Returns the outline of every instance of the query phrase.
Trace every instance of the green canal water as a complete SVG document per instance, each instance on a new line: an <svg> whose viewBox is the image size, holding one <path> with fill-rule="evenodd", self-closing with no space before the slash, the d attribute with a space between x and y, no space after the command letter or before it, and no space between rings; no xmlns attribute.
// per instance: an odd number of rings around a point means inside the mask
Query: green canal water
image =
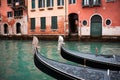
<svg viewBox="0 0 120 80"><path fill-rule="evenodd" d="M54 78L42 72L35 67L33 59L33 55L32 44L31 46L32 41L26 41L18 40L20 41L14 40L0 40L0 80L55 80ZM81 52L91 53L95 54L96 51L95 50L96 46L98 49L98 54L119 54L120 56L120 42L115 43L111 42L79 42L76 41L72 42L66 42L64 46L68 49ZM48 58L53 59L57 61L64 62L68 64L74 65L78 65L78 64L68 61L64 59L60 56L59 51L57 51L57 41L40 41L39 46L40 46L39 50L42 54Z"/></svg>

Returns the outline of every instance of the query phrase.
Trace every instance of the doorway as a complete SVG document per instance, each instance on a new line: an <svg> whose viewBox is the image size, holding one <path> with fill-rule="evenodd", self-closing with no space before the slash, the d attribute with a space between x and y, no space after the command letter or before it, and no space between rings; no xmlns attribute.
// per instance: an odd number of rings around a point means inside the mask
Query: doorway
<svg viewBox="0 0 120 80"><path fill-rule="evenodd" d="M8 25L6 24L4 24L4 34L8 34Z"/></svg>
<svg viewBox="0 0 120 80"><path fill-rule="evenodd" d="M74 13L70 13L72 14L69 14L68 18L69 16L69 34L73 34L78 33L78 14Z"/></svg>
<svg viewBox="0 0 120 80"><path fill-rule="evenodd" d="M16 32L17 34L21 33L21 24L20 23L16 23Z"/></svg>
<svg viewBox="0 0 120 80"><path fill-rule="evenodd" d="M95 16L92 16L91 21L91 27L90 36L92 37L96 37L97 38L102 37L102 20L101 16L97 15L93 15Z"/></svg>

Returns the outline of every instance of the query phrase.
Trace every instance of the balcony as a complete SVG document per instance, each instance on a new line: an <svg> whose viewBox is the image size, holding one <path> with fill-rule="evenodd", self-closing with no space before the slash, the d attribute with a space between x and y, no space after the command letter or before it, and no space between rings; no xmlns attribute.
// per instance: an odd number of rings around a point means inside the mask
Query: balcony
<svg viewBox="0 0 120 80"><path fill-rule="evenodd" d="M24 1L21 1L17 2L13 2L11 5L12 8L14 9L23 8L21 9L26 9L25 2Z"/></svg>

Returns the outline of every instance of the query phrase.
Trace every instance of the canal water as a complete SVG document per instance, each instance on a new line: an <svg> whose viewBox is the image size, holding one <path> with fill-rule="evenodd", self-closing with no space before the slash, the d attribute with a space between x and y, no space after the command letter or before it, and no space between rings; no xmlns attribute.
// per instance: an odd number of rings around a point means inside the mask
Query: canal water
<svg viewBox="0 0 120 80"><path fill-rule="evenodd" d="M52 77L42 72L35 67L33 59L33 55L32 44L31 46L32 41L28 41L20 40L19 41L15 40L0 40L0 80L57 80ZM97 54L119 54L120 56L120 42L87 42L80 42L74 41L72 42L68 41L70 42L65 42L65 44L64 46L68 49L81 52L91 53L96 54L96 49L95 51L96 47L98 49L98 53ZM57 61L64 62L68 64L75 65L80 65L66 60L62 58L57 50L57 41L40 41L39 44L40 47L39 50L42 54L43 55L48 58L53 59Z"/></svg>

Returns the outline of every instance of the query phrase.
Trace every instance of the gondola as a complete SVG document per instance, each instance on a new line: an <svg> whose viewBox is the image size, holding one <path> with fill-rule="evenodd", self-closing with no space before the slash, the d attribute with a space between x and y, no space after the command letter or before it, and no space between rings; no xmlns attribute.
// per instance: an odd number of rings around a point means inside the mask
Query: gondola
<svg viewBox="0 0 120 80"><path fill-rule="evenodd" d="M102 70L92 69L85 67L79 66L75 66L59 62L58 62L54 60L49 59L43 56L39 53L37 47L34 54L34 62L37 68L46 73L57 79L62 80L108 80L112 77L107 75L107 71Z"/></svg>
<svg viewBox="0 0 120 80"><path fill-rule="evenodd" d="M120 72L116 71L105 70L95 69L87 67L81 66L76 66L67 64L60 62L47 58L41 55L43 54L39 53L37 43L38 45L38 40L35 36L33 42L34 48L34 63L37 68L49 75L57 79L58 80L119 80L120 78Z"/></svg>
<svg viewBox="0 0 120 80"><path fill-rule="evenodd" d="M120 55L101 55L97 54L83 53L70 50L64 48L64 46L61 46L61 52L60 52L62 56L62 57L66 59L77 63L82 64L86 66L93 67L93 68L106 69L107 71L107 69L120 71Z"/></svg>

